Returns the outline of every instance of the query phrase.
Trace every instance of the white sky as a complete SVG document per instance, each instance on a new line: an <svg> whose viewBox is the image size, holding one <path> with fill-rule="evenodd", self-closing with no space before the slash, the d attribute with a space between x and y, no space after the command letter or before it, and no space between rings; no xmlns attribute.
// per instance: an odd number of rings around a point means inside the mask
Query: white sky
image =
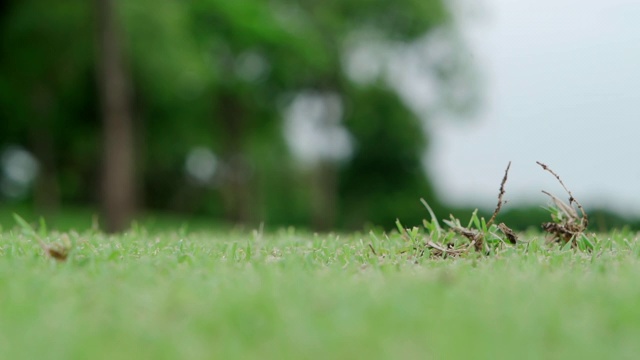
<svg viewBox="0 0 640 360"><path fill-rule="evenodd" d="M499 185L508 160L513 161L507 188L507 199L546 203L546 198L539 192L543 188L564 198L563 190L548 173L544 172L535 164L536 159L546 163L559 174L565 183L585 206L597 204L640 215L640 164L636 159L640 153L640 0L464 0L462 15L463 31L471 46L473 59L481 75L484 101L482 108L469 121L440 121L433 130L433 145L430 152L431 169L442 198L452 203L491 208L495 203Z"/></svg>

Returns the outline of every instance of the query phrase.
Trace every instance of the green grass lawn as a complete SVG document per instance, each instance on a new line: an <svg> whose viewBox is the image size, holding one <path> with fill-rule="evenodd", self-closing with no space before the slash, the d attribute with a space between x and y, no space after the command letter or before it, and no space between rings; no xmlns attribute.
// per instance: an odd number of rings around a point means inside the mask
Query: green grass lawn
<svg viewBox="0 0 640 360"><path fill-rule="evenodd" d="M588 252L545 245L543 235L534 233L522 235L530 243L507 246L489 257L471 253L460 258L434 259L408 251L407 240L398 234L317 235L286 230L270 233L226 231L210 232L165 231L152 233L138 227L121 236L108 236L94 231L65 233L74 246L66 262L58 262L45 256L34 234L6 226L0 234L0 359L458 359L637 359L640 355L640 243L635 234L613 233L594 238L596 250ZM66 235L54 232L42 233L45 242L57 242Z"/></svg>

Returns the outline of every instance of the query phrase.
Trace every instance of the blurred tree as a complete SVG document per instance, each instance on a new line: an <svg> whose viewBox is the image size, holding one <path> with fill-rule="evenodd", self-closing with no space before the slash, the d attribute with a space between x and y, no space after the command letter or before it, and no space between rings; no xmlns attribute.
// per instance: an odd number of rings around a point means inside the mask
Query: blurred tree
<svg viewBox="0 0 640 360"><path fill-rule="evenodd" d="M394 92L384 88L371 87L357 92L351 97L352 102L345 120L347 127L356 141L354 155L349 164L342 171L340 191L345 224L350 227L356 227L368 222L389 228L393 226L395 218L401 219L406 226L419 224L424 217L424 209L419 201L420 196L428 198L432 206L440 206L435 200L433 188L425 175L421 159L427 144L425 133L419 118L407 108Z"/></svg>
<svg viewBox="0 0 640 360"><path fill-rule="evenodd" d="M120 42L120 34L114 0L96 0L97 32L97 39L98 82L102 108L103 132L103 148L102 201L107 231L112 232L121 231L128 227L133 217L135 208L134 140L130 91L130 79L126 68L123 51Z"/></svg>
<svg viewBox="0 0 640 360"><path fill-rule="evenodd" d="M305 72L315 72L324 57L305 41L304 34L283 17L280 9L267 2L244 0L232 4L216 1L203 1L193 8L197 33L202 44L211 44L219 78L210 89L213 102L212 114L220 139L218 148L225 166L220 188L225 206L226 219L236 222L246 222L256 218L256 208L260 207L260 200L273 184L269 180L274 168L285 166L288 158L286 151L281 145L282 139L280 115L277 105L286 93L296 91L305 80ZM266 162L270 167L264 166L266 158L273 155L279 160Z"/></svg>
<svg viewBox="0 0 640 360"><path fill-rule="evenodd" d="M80 178L91 177L78 171L68 172L69 168L79 163L92 163L91 155L94 130L87 134L84 130L93 126L90 119L80 116L85 87L81 86L90 74L91 60L91 23L88 16L89 8L85 2L72 0L52 6L49 2L38 0L27 0L19 2L5 2L0 32L0 65L3 70L0 74L0 144L20 145L29 149L39 161L40 171L35 189L35 205L42 211L54 211L62 195L69 195Z"/></svg>
<svg viewBox="0 0 640 360"><path fill-rule="evenodd" d="M326 54L325 68L310 74L306 86L322 93L336 95L343 107L342 123L350 133L354 147L352 159L343 162L339 171L340 161L320 159L312 172L313 223L317 228L326 229L333 226L335 214L341 214L343 224L357 227L368 221L392 226L396 215L414 223L422 216L418 199L426 196L434 206L439 204L423 168L422 157L426 150L426 129L410 108L407 99L402 99L396 86L396 79L390 79L385 69L389 64L379 59L369 59L357 65L365 67L372 65L383 68L368 81L358 82L349 72L348 59L356 46L370 47L380 45L389 49L400 46L412 47L428 34L452 25L450 15L444 2L439 0L425 1L348 1L298 2L294 5L287 1L280 1L288 14L307 26L307 32L315 35L308 38L318 53ZM442 63L454 63L452 56L444 56L436 62L422 64L434 72L447 67ZM441 83L445 84L455 79L442 71Z"/></svg>
<svg viewBox="0 0 640 360"><path fill-rule="evenodd" d="M74 0L52 6L43 0L14 2L2 25L1 65L9 71L0 75L0 103L9 120L0 124L0 140L16 139L34 152L48 175L40 178L58 181L63 200L91 201L98 163L103 163L103 190L115 195L102 196L110 230L120 228L131 212L136 185L143 190L141 199L150 207L222 215L231 221L244 222L258 219L278 223L310 223L327 230L337 222L355 227L368 220L385 223L412 210L422 196L433 198L433 192L420 162L427 143L425 128L391 72L386 57L398 47L412 48L427 35L453 25L443 0L380 0L326 1L256 0L218 1L139 0L135 1L96 0L96 6L114 6L92 13L90 4ZM288 149L291 134L284 134L290 120L283 121L299 99L308 98L313 94L309 112L299 112L297 123L317 122L303 142L324 144L310 162ZM456 84L452 56L436 56L420 64L441 78L431 91L453 93L447 85ZM358 48L384 47L386 54L354 65L350 60ZM196 179L184 169L210 167L209 175ZM352 73L371 67L378 69L364 81ZM100 37L92 39L91 20L96 19ZM104 161L98 161L100 150L95 146L103 135ZM141 177L135 180L133 159ZM104 129L96 119L102 112ZM121 21L121 38L115 25ZM341 145L332 140L337 133Z"/></svg>
<svg viewBox="0 0 640 360"><path fill-rule="evenodd" d="M194 146L211 146L219 158L214 185L219 198L201 197L196 201L222 201L224 217L236 223L269 216L271 208L278 207L290 215L276 216L284 219L298 211L288 211L278 204L290 191L274 192L272 188L290 180L287 149L283 145L279 105L288 94L296 91L323 63L325 55L308 42L315 34L305 34L298 24L291 24L269 3L254 1L241 1L230 3L209 0L189 3L173 2L152 2L155 10L151 18L143 1L123 4L135 70L141 82L138 95L139 104L154 122L146 125L146 143L150 153L147 159L147 176L156 169L172 165L174 181L167 181L167 188L155 190L152 183L147 198L164 198L180 180L180 158ZM189 191L175 192L177 199L187 195ZM152 176L157 187L157 176ZM167 180L166 171L161 177Z"/></svg>
<svg viewBox="0 0 640 360"><path fill-rule="evenodd" d="M52 6L46 1L28 0L11 4L1 30L2 53L0 61L7 71L0 75L0 101L3 110L4 144L14 143L27 147L36 157L41 167L35 189L35 205L46 212L54 211L62 196L65 200L88 201L94 198L94 187L89 185L98 181L98 149L100 130L94 98L96 94L94 75L94 35L91 4L83 1L69 1ZM107 209L106 223L109 230L122 229L130 221L133 197L123 176L131 166L126 161L127 136L122 135L122 126L105 126L104 163L107 167L104 172L105 193L101 196ZM111 87L120 80L113 73L113 56L101 56L97 60L105 60L104 84L109 88L110 102L104 107L112 115L114 107L119 107L116 97L123 93L122 89ZM113 38L109 24L103 27L108 42ZM95 16L103 19L106 15L105 9L96 9ZM112 51L105 51L104 55L113 55ZM107 120L106 124L119 124ZM114 49L111 42L107 49ZM107 119L116 118L108 114ZM119 177L121 182L113 183Z"/></svg>

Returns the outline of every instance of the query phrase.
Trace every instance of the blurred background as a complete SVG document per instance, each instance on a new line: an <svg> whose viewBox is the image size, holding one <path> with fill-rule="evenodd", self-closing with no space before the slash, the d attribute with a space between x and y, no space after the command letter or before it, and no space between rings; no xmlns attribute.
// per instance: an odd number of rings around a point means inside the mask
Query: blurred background
<svg viewBox="0 0 640 360"><path fill-rule="evenodd" d="M190 0L69 0L53 3L43 0L2 0L0 10L0 225L12 226L11 213L45 217L50 222L85 227L97 222L108 232L124 231L133 220L154 219L157 223L172 224L168 219L206 224L279 227L292 225L321 231L393 226L397 217L408 227L429 216L418 199L424 198L441 218L453 213L465 220L476 207L489 216L496 202L499 185L508 161L515 161L506 186L508 203L499 219L520 230L548 220L541 188L565 197L557 182L534 165L536 159L545 162L560 174L591 216L594 231L623 225L640 229L640 194L636 187L640 169L632 160L640 147L637 142L640 87L639 5L630 0L486 1L414 0Z"/></svg>

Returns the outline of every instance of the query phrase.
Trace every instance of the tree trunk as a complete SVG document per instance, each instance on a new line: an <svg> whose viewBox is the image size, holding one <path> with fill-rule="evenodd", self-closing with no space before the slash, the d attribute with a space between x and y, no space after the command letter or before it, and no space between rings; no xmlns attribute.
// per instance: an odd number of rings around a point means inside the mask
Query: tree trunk
<svg viewBox="0 0 640 360"><path fill-rule="evenodd" d="M252 202L251 172L251 168L244 153L246 135L246 117L241 103L230 93L220 94L219 102L221 111L219 117L224 135L223 152L223 160L225 164L225 172L222 187L222 193L225 209L225 218L232 223L241 224L249 223L252 219L252 213L251 208L255 206Z"/></svg>
<svg viewBox="0 0 640 360"><path fill-rule="evenodd" d="M312 202L311 206L312 214L312 226L315 231L327 231L333 228L335 222L338 198L337 189L337 172L336 165L328 160L321 160L316 166L313 173L313 178L311 183L312 189Z"/></svg>
<svg viewBox="0 0 640 360"><path fill-rule="evenodd" d="M106 232L112 232L121 231L128 227L135 211L135 184L133 130L130 94L130 80L124 65L122 49L119 41L114 0L96 0L98 35L97 47L98 53L97 59L98 83L101 100L103 123L103 160L101 198Z"/></svg>
<svg viewBox="0 0 640 360"><path fill-rule="evenodd" d="M59 207L60 201L60 193L56 160L56 150L52 122L52 109L54 100L52 93L46 85L42 84L38 84L33 90L32 103L34 114L33 120L30 124L29 129L32 150L40 165L40 173L37 178L34 189L34 206L38 214L45 215L51 215L56 213Z"/></svg>

